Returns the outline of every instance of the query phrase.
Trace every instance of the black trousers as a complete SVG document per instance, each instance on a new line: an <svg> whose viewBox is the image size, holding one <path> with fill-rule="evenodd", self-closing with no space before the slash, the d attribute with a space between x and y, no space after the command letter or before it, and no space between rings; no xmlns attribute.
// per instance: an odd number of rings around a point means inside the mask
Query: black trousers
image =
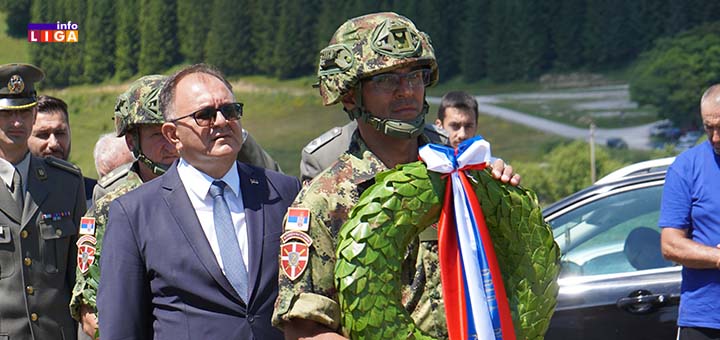
<svg viewBox="0 0 720 340"><path fill-rule="evenodd" d="M720 340L720 329L707 328L693 327L680 327L678 332L678 336L677 340Z"/></svg>

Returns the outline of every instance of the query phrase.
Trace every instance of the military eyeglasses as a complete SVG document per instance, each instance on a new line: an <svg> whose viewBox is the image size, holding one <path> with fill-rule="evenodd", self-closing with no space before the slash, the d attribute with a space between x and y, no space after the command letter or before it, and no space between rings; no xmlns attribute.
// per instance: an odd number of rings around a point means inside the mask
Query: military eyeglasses
<svg viewBox="0 0 720 340"><path fill-rule="evenodd" d="M243 111L243 104L238 102L236 103L232 103L224 104L216 108L211 106L203 108L184 116L167 121L173 123L184 118L193 117L198 126L206 127L212 125L214 122L218 111L222 114L225 120L232 121L239 119L242 115Z"/></svg>
<svg viewBox="0 0 720 340"><path fill-rule="evenodd" d="M408 87L413 88L424 87L428 85L430 81L430 69L419 69L405 74L391 73L384 73L370 77L369 80L377 90L392 92L399 88L402 80L406 81Z"/></svg>

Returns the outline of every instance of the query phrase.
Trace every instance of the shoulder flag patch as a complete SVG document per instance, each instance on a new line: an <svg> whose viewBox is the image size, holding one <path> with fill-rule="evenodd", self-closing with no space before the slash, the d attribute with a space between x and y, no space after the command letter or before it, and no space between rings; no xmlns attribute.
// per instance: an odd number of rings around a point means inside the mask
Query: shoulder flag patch
<svg viewBox="0 0 720 340"><path fill-rule="evenodd" d="M83 217L81 219L79 233L81 235L94 235L95 233L95 218L91 217Z"/></svg>
<svg viewBox="0 0 720 340"><path fill-rule="evenodd" d="M310 213L309 209L303 208L292 208L292 207L288 209L287 217L285 225L285 231L297 230L298 231L307 231L309 227Z"/></svg>

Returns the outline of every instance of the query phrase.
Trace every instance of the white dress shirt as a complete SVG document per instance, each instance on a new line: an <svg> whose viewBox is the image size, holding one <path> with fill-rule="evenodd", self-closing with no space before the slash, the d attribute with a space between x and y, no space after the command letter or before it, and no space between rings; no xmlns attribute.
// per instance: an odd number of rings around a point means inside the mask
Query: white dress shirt
<svg viewBox="0 0 720 340"><path fill-rule="evenodd" d="M215 179L200 171L181 158L177 166L178 173L198 218L204 233L211 247L217 261L224 274L225 271L216 234L213 216L213 200L209 193L210 186ZM230 211L235 231L246 267L249 267L247 227L245 217L244 207L240 185L240 179L235 161L229 171L220 179L226 183L224 195Z"/></svg>
<svg viewBox="0 0 720 340"><path fill-rule="evenodd" d="M12 189L13 183L12 181L16 168L19 173L21 177L21 183L24 193L27 188L27 180L29 168L30 158L30 152L27 152L25 156L18 164L14 165L4 159L0 158L0 178L5 184L9 191Z"/></svg>

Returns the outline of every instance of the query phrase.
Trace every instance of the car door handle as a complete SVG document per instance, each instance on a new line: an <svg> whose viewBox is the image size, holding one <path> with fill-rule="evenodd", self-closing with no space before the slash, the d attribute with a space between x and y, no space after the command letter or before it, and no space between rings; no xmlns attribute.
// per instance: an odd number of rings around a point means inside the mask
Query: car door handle
<svg viewBox="0 0 720 340"><path fill-rule="evenodd" d="M617 307L633 314L645 314L653 312L659 307L665 304L669 300L669 296L665 294L651 294L649 291L641 290L631 293L629 297L620 298L616 303Z"/></svg>

